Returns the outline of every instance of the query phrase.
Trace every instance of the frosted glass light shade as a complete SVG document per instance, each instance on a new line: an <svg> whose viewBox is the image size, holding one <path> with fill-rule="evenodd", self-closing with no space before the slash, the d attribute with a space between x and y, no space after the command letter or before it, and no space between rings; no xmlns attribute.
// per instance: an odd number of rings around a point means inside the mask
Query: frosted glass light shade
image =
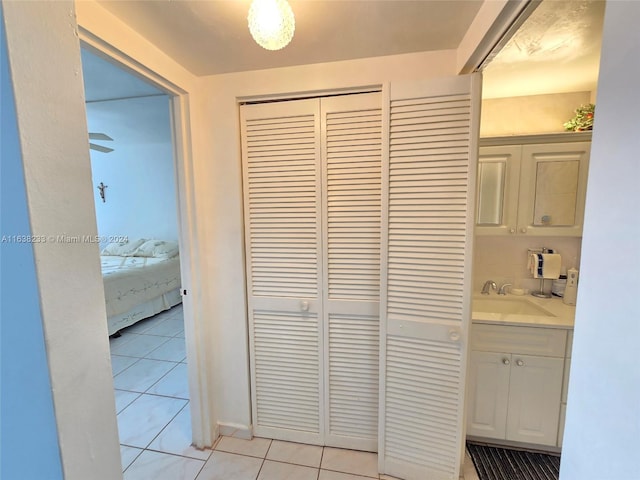
<svg viewBox="0 0 640 480"><path fill-rule="evenodd" d="M293 12L290 6L286 0L253 0L248 13L248 23L250 32L254 39L259 45L268 50L278 50L283 48L290 42L293 37L295 28L295 20Z"/></svg>

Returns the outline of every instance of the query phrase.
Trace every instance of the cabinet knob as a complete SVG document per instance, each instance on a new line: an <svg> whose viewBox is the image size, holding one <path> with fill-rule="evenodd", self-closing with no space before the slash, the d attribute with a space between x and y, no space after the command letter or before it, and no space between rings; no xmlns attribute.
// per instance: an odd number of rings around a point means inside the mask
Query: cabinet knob
<svg viewBox="0 0 640 480"><path fill-rule="evenodd" d="M517 367L518 366L522 366L524 365L524 361L522 359L518 359L516 362Z"/></svg>
<svg viewBox="0 0 640 480"><path fill-rule="evenodd" d="M520 232L523 233L527 233L527 229L528 228L524 227L520 229Z"/></svg>
<svg viewBox="0 0 640 480"><path fill-rule="evenodd" d="M516 233L516 229L515 228L511 228L509 231L509 233L514 234Z"/></svg>
<svg viewBox="0 0 640 480"><path fill-rule="evenodd" d="M309 302L305 300L303 301L301 301L300 306L301 310L306 312L309 311Z"/></svg>
<svg viewBox="0 0 640 480"><path fill-rule="evenodd" d="M510 360L508 358L504 358L502 361L503 364L506 365L510 365Z"/></svg>

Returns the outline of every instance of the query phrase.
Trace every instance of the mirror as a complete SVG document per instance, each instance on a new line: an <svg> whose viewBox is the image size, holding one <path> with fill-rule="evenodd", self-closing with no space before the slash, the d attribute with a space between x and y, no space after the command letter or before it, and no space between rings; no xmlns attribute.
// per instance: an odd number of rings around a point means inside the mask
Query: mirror
<svg viewBox="0 0 640 480"><path fill-rule="evenodd" d="M546 161L537 163L534 214L533 225L540 226L570 226L575 224L579 167L579 161Z"/></svg>
<svg viewBox="0 0 640 480"><path fill-rule="evenodd" d="M482 161L479 163L478 178L478 202L476 216L476 223L479 225L501 225L502 221L502 207L504 195L504 183L506 171L506 166L505 162L499 161Z"/></svg>

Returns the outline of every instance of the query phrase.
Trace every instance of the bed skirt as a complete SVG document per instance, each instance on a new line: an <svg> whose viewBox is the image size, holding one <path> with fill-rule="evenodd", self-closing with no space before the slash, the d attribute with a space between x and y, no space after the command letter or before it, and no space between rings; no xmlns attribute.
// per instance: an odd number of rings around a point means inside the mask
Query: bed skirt
<svg viewBox="0 0 640 480"><path fill-rule="evenodd" d="M110 336L122 329L132 325L141 320L155 315L161 312L169 309L182 302L180 288L176 288L144 303L136 306L127 312L108 317L108 334Z"/></svg>

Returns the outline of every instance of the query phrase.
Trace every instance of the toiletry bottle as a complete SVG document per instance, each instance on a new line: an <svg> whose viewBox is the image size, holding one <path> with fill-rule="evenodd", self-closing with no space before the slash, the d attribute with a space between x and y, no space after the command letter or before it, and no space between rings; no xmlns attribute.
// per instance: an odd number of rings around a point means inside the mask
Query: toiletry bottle
<svg viewBox="0 0 640 480"><path fill-rule="evenodd" d="M559 297L563 297L565 288L567 283L567 274L566 267L562 266L560 272L559 279L553 279L551 292L553 296Z"/></svg>
<svg viewBox="0 0 640 480"><path fill-rule="evenodd" d="M564 290L563 302L568 305L576 305L577 294L578 272L575 268L572 268L567 271L567 277L566 286Z"/></svg>

